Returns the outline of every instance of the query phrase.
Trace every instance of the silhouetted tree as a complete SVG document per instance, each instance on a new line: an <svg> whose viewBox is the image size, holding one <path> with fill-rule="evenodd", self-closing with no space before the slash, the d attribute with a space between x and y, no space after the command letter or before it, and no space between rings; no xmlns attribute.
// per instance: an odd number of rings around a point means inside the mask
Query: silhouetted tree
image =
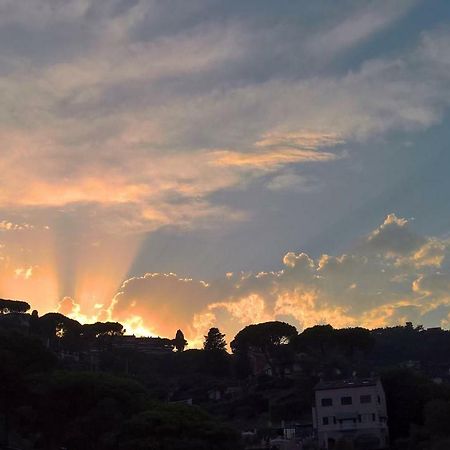
<svg viewBox="0 0 450 450"><path fill-rule="evenodd" d="M208 333L205 337L204 345L203 346L205 351L225 351L226 347L225 334L222 334L218 328L212 326L208 332Z"/></svg>
<svg viewBox="0 0 450 450"><path fill-rule="evenodd" d="M123 335L124 331L123 327L120 323L116 322L97 322L93 324L83 324L81 328L81 336L89 338L97 338L103 336L118 336Z"/></svg>
<svg viewBox="0 0 450 450"><path fill-rule="evenodd" d="M316 325L306 329L292 340L292 345L298 350L309 353L313 353L320 352L321 356L325 356L331 347L335 347L337 344L337 337L336 330L330 325Z"/></svg>
<svg viewBox="0 0 450 450"><path fill-rule="evenodd" d="M431 398L434 387L433 383L425 377L407 369L391 369L383 374L382 379L383 386L386 394L389 422L390 436L394 440L400 437L407 437L410 431L411 424L421 425L423 418L423 412L424 406Z"/></svg>
<svg viewBox="0 0 450 450"><path fill-rule="evenodd" d="M371 351L374 347L375 343L375 339L369 330L359 327L352 328L346 328L335 330L337 334L337 338L339 345L343 348L347 355L353 357L356 352L361 352L366 354Z"/></svg>
<svg viewBox="0 0 450 450"><path fill-rule="evenodd" d="M182 352L188 344L188 343L184 337L184 336L183 332L179 329L180 330L177 330L175 338L173 341L175 347L178 352Z"/></svg>
<svg viewBox="0 0 450 450"><path fill-rule="evenodd" d="M39 334L39 317L38 312L37 310L33 310L30 319L30 330L31 334L35 335Z"/></svg>
<svg viewBox="0 0 450 450"><path fill-rule="evenodd" d="M275 368L271 359L284 344L288 344L291 339L297 335L297 331L295 327L284 322L276 321L261 323L247 326L236 335L234 339L230 344L231 348L237 359L237 370L241 377L249 374L250 367L249 362L249 352L255 352L261 353L272 370L275 374Z"/></svg>
<svg viewBox="0 0 450 450"><path fill-rule="evenodd" d="M289 343L290 339L297 335L297 331L295 327L284 322L276 321L268 322L247 326L236 335L230 345L233 352L237 353L242 351L246 351L251 347L258 349L264 352L268 351L281 345Z"/></svg>
<svg viewBox="0 0 450 450"><path fill-rule="evenodd" d="M295 338L292 343L294 347L298 350L312 354L320 352L321 356L325 356L331 352L337 350L349 357L353 357L356 352L367 353L373 349L376 340L369 330L359 327L351 328L335 329L330 325L317 325L306 329Z"/></svg>
<svg viewBox="0 0 450 450"><path fill-rule="evenodd" d="M23 301L16 300L0 299L0 314L14 313L23 313L27 312L30 308L30 306L27 302Z"/></svg>
<svg viewBox="0 0 450 450"><path fill-rule="evenodd" d="M79 336L82 328L82 325L77 321L69 318L59 313L47 313L39 319L39 325L40 331L44 337L49 339L60 338L65 338Z"/></svg>
<svg viewBox="0 0 450 450"><path fill-rule="evenodd" d="M230 374L231 368L231 356L227 353L226 348L227 344L225 340L225 334L222 334L218 328L214 327L208 331L208 333L205 337L203 346L204 350L205 366L204 372L216 377L226 377Z"/></svg>

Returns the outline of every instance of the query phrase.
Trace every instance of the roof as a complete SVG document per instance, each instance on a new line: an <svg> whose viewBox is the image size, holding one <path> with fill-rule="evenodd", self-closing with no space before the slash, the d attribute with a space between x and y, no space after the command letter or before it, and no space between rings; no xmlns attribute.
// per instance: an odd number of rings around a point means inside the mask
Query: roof
<svg viewBox="0 0 450 450"><path fill-rule="evenodd" d="M357 387L375 386L378 380L375 378L366 378L364 379L355 379L339 380L325 381L321 380L314 388L316 390L326 390Z"/></svg>

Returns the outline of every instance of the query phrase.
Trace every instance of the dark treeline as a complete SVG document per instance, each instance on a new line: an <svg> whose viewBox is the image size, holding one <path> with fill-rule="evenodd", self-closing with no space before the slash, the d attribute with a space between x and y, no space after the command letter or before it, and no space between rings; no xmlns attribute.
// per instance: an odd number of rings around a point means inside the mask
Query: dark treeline
<svg viewBox="0 0 450 450"><path fill-rule="evenodd" d="M318 325L299 332L293 325L276 321L246 326L230 341L231 354L227 350L227 337L217 328L211 328L205 337L203 349L190 349L181 330L174 332L174 338L137 338L127 335L122 325L116 322L82 324L59 313L49 313L40 317L37 312L27 313L30 307L26 302L0 300L0 445L26 450L36 449L101 450L239 449L244 447L240 431L257 429L258 437L273 434L281 422L289 421L306 424L311 421L314 385L321 379L380 376L386 390L392 449L450 449L450 332L436 328L427 330L411 324L372 330L357 328L334 329L331 325Z"/></svg>

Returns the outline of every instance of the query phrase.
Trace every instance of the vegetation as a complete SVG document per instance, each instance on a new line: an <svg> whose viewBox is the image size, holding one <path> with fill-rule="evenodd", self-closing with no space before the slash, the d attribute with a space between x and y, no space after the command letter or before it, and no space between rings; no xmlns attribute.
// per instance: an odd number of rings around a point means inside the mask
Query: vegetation
<svg viewBox="0 0 450 450"><path fill-rule="evenodd" d="M205 338L203 349L206 351L226 351L227 344L225 340L225 335L221 333L218 328L212 327Z"/></svg>
<svg viewBox="0 0 450 450"><path fill-rule="evenodd" d="M188 343L185 338L183 332L179 329L178 331L177 329L176 335L174 341L174 345L177 351L180 352L184 351L184 350Z"/></svg>
<svg viewBox="0 0 450 450"><path fill-rule="evenodd" d="M103 450L239 449L243 445L237 430L259 429L259 437L273 433L273 427L283 421L310 422L314 386L320 378L342 378L380 374L386 392L392 449L400 450L449 449L450 393L450 332L408 325L372 330L357 328L335 329L329 325L318 325L299 332L292 325L276 321L247 326L238 333L230 344L233 353L228 353L225 335L217 328L211 328L205 336L203 349L186 350L187 342L181 330L177 331L175 339L125 337L122 325L114 322L83 324L55 312L41 316L35 311L27 315L28 307L4 300L0 320L0 447L8 444L24 450L40 449Z"/></svg>
<svg viewBox="0 0 450 450"><path fill-rule="evenodd" d="M24 313L30 309L30 305L27 302L23 301L14 300L0 299L0 314L13 313L15 312L20 313Z"/></svg>

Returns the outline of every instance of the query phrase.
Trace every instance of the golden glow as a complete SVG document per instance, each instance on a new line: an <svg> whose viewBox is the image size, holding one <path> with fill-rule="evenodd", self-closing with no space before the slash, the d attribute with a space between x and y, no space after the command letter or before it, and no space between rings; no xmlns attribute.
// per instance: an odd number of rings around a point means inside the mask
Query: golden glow
<svg viewBox="0 0 450 450"><path fill-rule="evenodd" d="M264 298L257 294L252 294L245 297L236 302L230 302L216 303L209 306L210 311L219 308L224 308L230 313L232 317L240 322L240 324L246 325L271 320L271 315L268 315L266 311Z"/></svg>
<svg viewBox="0 0 450 450"><path fill-rule="evenodd" d="M281 148L272 151L254 152L244 153L228 150L215 151L214 155L215 159L214 164L221 166L252 167L258 169L272 169L276 167L293 163L306 162L330 161L338 158L334 154L326 152L320 152L312 150L293 149L289 147Z"/></svg>
<svg viewBox="0 0 450 450"><path fill-rule="evenodd" d="M28 228L8 226L8 232L3 234L5 242L0 250L0 297L22 299L30 302L41 314L59 309L71 317L82 322L111 319L108 308L114 295L124 278L125 279L142 241L143 236L135 235L118 237L111 235L99 235L97 231L89 231L89 226L83 223L81 229L68 237L57 225ZM73 299L73 307L67 307L68 299ZM63 300L67 303L63 308L60 304Z"/></svg>
<svg viewBox="0 0 450 450"><path fill-rule="evenodd" d="M292 315L301 325L303 329L318 324L331 324L336 328L352 326L355 326L355 318L348 315L344 307L334 306L330 304L324 304L323 300L319 302L318 294L315 290L298 288L293 292L286 292L279 295L276 304L275 311L277 315Z"/></svg>
<svg viewBox="0 0 450 450"><path fill-rule="evenodd" d="M123 237L103 236L100 240L99 236L86 234L82 236L70 255L58 255L60 242L55 243L54 267L64 264L58 268L60 282L59 287L59 298L70 295L79 306L83 316L77 316L83 321L94 319L109 319L107 308L97 308L97 304L109 305L115 293L124 279L139 249L143 237L134 235ZM67 287L61 281L69 279Z"/></svg>
<svg viewBox="0 0 450 450"><path fill-rule="evenodd" d="M144 324L144 319L139 316L131 316L130 318L122 322L124 326L126 334L129 335L134 335L138 337L146 337L150 336L154 337L158 335L154 332Z"/></svg>

